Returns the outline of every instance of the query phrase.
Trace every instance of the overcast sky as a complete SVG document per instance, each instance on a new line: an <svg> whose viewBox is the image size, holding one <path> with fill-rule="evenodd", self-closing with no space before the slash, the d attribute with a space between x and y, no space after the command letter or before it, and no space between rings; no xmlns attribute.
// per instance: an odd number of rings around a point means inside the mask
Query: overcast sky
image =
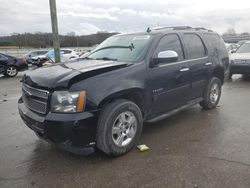
<svg viewBox="0 0 250 188"><path fill-rule="evenodd" d="M236 0L232 1L226 0L208 0L204 1L200 0L57 0L59 31L60 34L65 34L73 31L77 34L86 34L95 33L99 31L114 31L123 32L144 31L148 27L182 25L199 26L209 28L221 33L225 32L228 28L235 28L237 32L250 32L250 0ZM49 9L49 0L1 0L0 7L0 35L7 35L14 32L18 33L31 32L33 33L38 31L45 32L51 32Z"/></svg>

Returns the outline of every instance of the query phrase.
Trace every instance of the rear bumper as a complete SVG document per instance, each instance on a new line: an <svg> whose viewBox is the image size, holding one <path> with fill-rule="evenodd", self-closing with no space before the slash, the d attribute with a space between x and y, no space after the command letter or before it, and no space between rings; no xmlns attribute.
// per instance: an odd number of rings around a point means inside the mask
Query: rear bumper
<svg viewBox="0 0 250 188"><path fill-rule="evenodd" d="M18 71L24 71L28 69L28 64L24 63L19 63L18 66Z"/></svg>
<svg viewBox="0 0 250 188"><path fill-rule="evenodd" d="M21 117L27 126L31 129L42 139L64 150L77 154L84 154L86 155L94 152L96 136L97 113L86 112L74 114L69 114L49 113L43 116L33 112L26 107L20 97L18 104L19 113Z"/></svg>
<svg viewBox="0 0 250 188"><path fill-rule="evenodd" d="M231 64L230 67L230 73L233 74L250 74L250 63L249 65L247 64Z"/></svg>

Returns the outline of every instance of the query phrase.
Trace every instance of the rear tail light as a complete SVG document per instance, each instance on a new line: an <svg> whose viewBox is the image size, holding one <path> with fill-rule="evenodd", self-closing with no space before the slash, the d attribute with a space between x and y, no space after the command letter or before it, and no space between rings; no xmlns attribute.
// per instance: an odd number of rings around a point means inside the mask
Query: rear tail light
<svg viewBox="0 0 250 188"><path fill-rule="evenodd" d="M19 58L18 61L23 64L27 64L26 58Z"/></svg>

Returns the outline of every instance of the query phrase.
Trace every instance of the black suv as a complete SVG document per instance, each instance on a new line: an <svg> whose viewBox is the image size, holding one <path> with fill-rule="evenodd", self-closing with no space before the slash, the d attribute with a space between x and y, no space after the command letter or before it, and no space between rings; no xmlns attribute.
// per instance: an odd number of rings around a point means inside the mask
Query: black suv
<svg viewBox="0 0 250 188"><path fill-rule="evenodd" d="M215 108L221 96L221 89L224 79L224 71L229 59L224 43L220 36L213 31L202 28L180 27L171 27L173 28L150 29L146 32L130 34L121 34L110 37L101 44L85 58L72 62L39 69L28 73L22 78L22 96L19 100L18 105L20 114L25 123L41 138L71 152L85 154L93 152L95 147L109 155L116 156L126 153L136 144L141 135L144 122L155 122L163 119L185 108L198 103L205 109Z"/></svg>

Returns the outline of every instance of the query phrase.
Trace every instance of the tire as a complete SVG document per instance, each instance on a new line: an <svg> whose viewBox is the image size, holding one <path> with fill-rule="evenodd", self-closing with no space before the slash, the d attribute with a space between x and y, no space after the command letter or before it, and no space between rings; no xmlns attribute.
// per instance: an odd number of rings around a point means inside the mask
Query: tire
<svg viewBox="0 0 250 188"><path fill-rule="evenodd" d="M203 109L212 109L216 107L220 99L221 95L221 82L219 78L215 77L213 77L209 82L205 90L204 96L204 100L200 103L201 107L203 107Z"/></svg>
<svg viewBox="0 0 250 188"><path fill-rule="evenodd" d="M42 62L40 58L38 58L36 62L37 67L41 67L42 66Z"/></svg>
<svg viewBox="0 0 250 188"><path fill-rule="evenodd" d="M15 77L18 73L18 71L16 67L14 66L7 66L6 70L5 71L5 75L9 77Z"/></svg>
<svg viewBox="0 0 250 188"><path fill-rule="evenodd" d="M227 78L232 79L233 74L230 72L229 73L229 77Z"/></svg>
<svg viewBox="0 0 250 188"><path fill-rule="evenodd" d="M134 103L128 100L123 99L119 99L115 101L106 105L101 111L98 122L97 131L97 147L102 151L108 155L113 156L117 156L122 155L126 153L132 149L135 145L140 137L142 130L143 124L143 120L141 111L139 107ZM134 122L129 124L129 121Z"/></svg>

